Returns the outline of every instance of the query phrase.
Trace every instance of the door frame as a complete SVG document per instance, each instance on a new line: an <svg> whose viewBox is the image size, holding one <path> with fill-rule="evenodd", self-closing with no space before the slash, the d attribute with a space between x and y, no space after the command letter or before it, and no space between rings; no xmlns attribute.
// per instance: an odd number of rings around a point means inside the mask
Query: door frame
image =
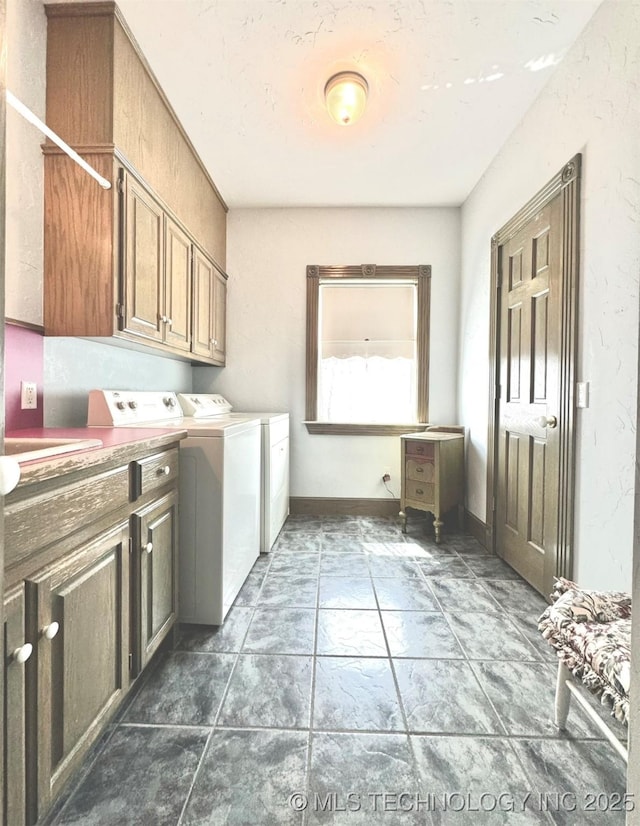
<svg viewBox="0 0 640 826"><path fill-rule="evenodd" d="M487 520L486 525L487 547L497 553L495 524L498 475L498 431L500 419L500 307L502 295L502 273L501 246L523 228L540 210L561 193L563 230L561 255L560 290L562 328L560 336L559 371L560 380L558 409L559 431L559 485L558 520L555 540L556 548L556 575L571 578L573 567L575 463L575 384L577 357L577 320L579 264L580 194L582 155L577 154L491 238L490 346L489 421L487 455Z"/></svg>

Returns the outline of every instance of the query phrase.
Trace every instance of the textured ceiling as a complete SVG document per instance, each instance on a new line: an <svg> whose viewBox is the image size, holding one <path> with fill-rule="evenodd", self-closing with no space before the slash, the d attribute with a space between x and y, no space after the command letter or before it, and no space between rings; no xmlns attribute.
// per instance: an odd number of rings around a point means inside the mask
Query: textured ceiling
<svg viewBox="0 0 640 826"><path fill-rule="evenodd" d="M376 206L457 205L462 203L599 5L599 0L392 0L118 0L122 12L206 166L230 206ZM363 120L346 129L331 122L323 106L323 87L330 74L343 69L356 69L366 77L371 91Z"/></svg>

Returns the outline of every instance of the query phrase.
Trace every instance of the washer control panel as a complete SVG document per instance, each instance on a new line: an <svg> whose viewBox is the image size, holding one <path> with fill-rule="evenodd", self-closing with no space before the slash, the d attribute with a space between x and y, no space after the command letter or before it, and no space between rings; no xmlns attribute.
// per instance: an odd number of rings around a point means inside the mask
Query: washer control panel
<svg viewBox="0 0 640 826"><path fill-rule="evenodd" d="M164 421L173 421L182 419L183 414L175 392L145 391L99 390L92 390L89 394L88 416L87 425L92 426L108 426L141 425L145 423Z"/></svg>

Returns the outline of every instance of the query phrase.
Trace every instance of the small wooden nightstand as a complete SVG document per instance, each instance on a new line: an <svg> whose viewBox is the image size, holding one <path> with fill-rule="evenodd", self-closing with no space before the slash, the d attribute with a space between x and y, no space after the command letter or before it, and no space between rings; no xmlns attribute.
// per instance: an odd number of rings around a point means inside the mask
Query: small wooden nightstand
<svg viewBox="0 0 640 826"><path fill-rule="evenodd" d="M427 431L401 435L401 508L400 515L403 519L403 532L406 533L407 515L406 511L407 507L430 512L434 515L434 525L436 542L440 542L442 516L456 504L459 509L458 520L462 522L460 510L464 502L464 437L462 433L436 431Z"/></svg>

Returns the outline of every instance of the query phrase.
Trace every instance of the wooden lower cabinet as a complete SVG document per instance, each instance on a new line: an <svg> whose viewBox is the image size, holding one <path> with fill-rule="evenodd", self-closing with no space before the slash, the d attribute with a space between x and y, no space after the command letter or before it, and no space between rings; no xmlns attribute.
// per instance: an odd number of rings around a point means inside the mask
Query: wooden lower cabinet
<svg viewBox="0 0 640 826"><path fill-rule="evenodd" d="M159 437L146 448L54 478L35 477L32 484L22 484L5 498L5 523L15 528L6 550L4 622L5 693L4 702L4 765L3 826L31 826L43 818L114 714L141 671L169 633L177 617L178 440Z"/></svg>
<svg viewBox="0 0 640 826"><path fill-rule="evenodd" d="M5 681L4 725L5 747L5 791L3 803L3 825L8 826L26 826L26 669L32 653L32 646L25 641L25 612L24 583L21 582L4 595L4 647Z"/></svg>
<svg viewBox="0 0 640 826"><path fill-rule="evenodd" d="M29 759L27 764L33 792L37 791L37 801L30 801L29 814L41 816L117 707L129 683L129 524L127 520L26 580L28 638L34 641L34 652L29 671L35 685L35 702L27 708Z"/></svg>
<svg viewBox="0 0 640 826"><path fill-rule="evenodd" d="M132 630L133 674L137 675L144 667L177 618L177 517L178 497L175 491L133 515L134 557L136 561L136 570L133 589L133 603L138 614Z"/></svg>

